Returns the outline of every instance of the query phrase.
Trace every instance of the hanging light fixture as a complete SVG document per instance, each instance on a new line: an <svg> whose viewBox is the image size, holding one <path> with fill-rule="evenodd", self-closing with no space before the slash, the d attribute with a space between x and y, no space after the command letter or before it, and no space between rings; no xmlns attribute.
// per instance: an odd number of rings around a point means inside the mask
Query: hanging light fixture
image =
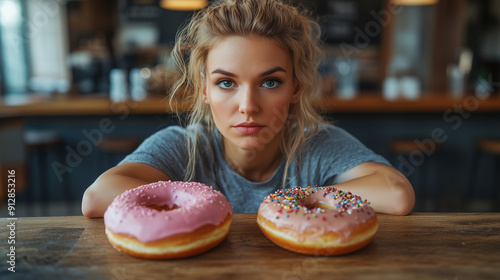
<svg viewBox="0 0 500 280"><path fill-rule="evenodd" d="M432 5L436 4L440 1L438 0L392 0L391 2L396 5L411 6Z"/></svg>
<svg viewBox="0 0 500 280"><path fill-rule="evenodd" d="M206 0L161 0L160 5L162 8L171 10L184 11L189 11L202 9L208 5L208 1Z"/></svg>

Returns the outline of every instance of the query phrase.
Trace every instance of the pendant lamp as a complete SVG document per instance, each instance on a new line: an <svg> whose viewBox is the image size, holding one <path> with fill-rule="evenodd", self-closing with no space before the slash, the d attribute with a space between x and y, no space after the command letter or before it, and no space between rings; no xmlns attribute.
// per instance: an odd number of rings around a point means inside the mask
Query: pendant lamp
<svg viewBox="0 0 500 280"><path fill-rule="evenodd" d="M432 5L436 4L440 1L438 0L391 0L392 3L396 5L411 6Z"/></svg>
<svg viewBox="0 0 500 280"><path fill-rule="evenodd" d="M189 11L202 9L208 5L208 1L206 0L161 0L160 5L162 8L171 10L184 11Z"/></svg>

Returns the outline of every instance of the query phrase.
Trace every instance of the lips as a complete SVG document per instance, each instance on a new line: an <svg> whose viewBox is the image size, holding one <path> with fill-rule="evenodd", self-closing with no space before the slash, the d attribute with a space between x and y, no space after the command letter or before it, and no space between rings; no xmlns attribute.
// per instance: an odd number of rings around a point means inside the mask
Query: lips
<svg viewBox="0 0 500 280"><path fill-rule="evenodd" d="M250 134L254 134L258 132L264 128L264 125L254 122L243 122L233 126L234 129L241 133L246 135Z"/></svg>

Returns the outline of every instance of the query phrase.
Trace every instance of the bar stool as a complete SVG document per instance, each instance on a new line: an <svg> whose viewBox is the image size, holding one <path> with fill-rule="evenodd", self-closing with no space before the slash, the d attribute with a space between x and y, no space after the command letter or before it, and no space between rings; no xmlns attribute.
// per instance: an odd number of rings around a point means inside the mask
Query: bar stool
<svg viewBox="0 0 500 280"><path fill-rule="evenodd" d="M492 167L490 171L492 174L492 178L493 180L490 192L492 192L487 196L490 198L492 205L492 211L500 211L499 198L500 200L500 139L478 139L476 143L472 161L472 168L471 179L465 196L470 200L472 198L477 198L476 194L477 192L476 184L479 177L479 166L482 160L486 159L486 157L490 157L493 161Z"/></svg>
<svg viewBox="0 0 500 280"><path fill-rule="evenodd" d="M13 182L12 181L8 182L9 175L15 179L15 190L18 195L24 192L26 187L26 169L25 148L23 142L24 122L22 119L14 118L4 118L0 120L0 179L0 207L4 207L8 200L9 189L8 184ZM15 174L11 175L13 171Z"/></svg>
<svg viewBox="0 0 500 280"><path fill-rule="evenodd" d="M98 148L104 153L104 157L102 161L104 165L103 169L106 170L116 165L120 161L127 155L133 152L140 144L143 140L136 138L132 138L105 138L98 144Z"/></svg>
<svg viewBox="0 0 500 280"><path fill-rule="evenodd" d="M28 203L32 204L35 202L39 202L47 204L55 200L51 192L51 187L59 184L50 184L52 183L50 175L53 173L51 169L51 159L60 161L61 154L59 148L62 144L62 140L58 134L48 131L27 130L24 134L24 141L27 149L28 169L28 185L26 195L26 199ZM71 189L63 181L58 185L62 188L56 191L62 191L64 202L67 203L72 199Z"/></svg>
<svg viewBox="0 0 500 280"><path fill-rule="evenodd" d="M433 199L430 198L428 187L431 184L434 188L435 180L429 179L429 174L437 168L433 163L435 154L440 148L440 144L428 139L423 140L416 138L414 139L394 139L389 142L389 152L394 159L393 163L395 168L396 168L408 178L414 187L416 198L416 203L415 210L419 211L424 210L430 210L434 211L435 205L435 200L439 200L441 197L441 190L437 189L437 196Z"/></svg>

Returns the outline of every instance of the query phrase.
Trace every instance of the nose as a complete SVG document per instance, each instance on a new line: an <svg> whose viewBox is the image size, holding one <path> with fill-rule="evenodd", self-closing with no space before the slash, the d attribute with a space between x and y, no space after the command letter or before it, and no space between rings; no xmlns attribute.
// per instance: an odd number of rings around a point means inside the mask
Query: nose
<svg viewBox="0 0 500 280"><path fill-rule="evenodd" d="M243 87L241 90L240 94L239 107L239 112L243 114L249 115L253 115L259 111L258 99L257 95L257 91L253 89L250 87Z"/></svg>

